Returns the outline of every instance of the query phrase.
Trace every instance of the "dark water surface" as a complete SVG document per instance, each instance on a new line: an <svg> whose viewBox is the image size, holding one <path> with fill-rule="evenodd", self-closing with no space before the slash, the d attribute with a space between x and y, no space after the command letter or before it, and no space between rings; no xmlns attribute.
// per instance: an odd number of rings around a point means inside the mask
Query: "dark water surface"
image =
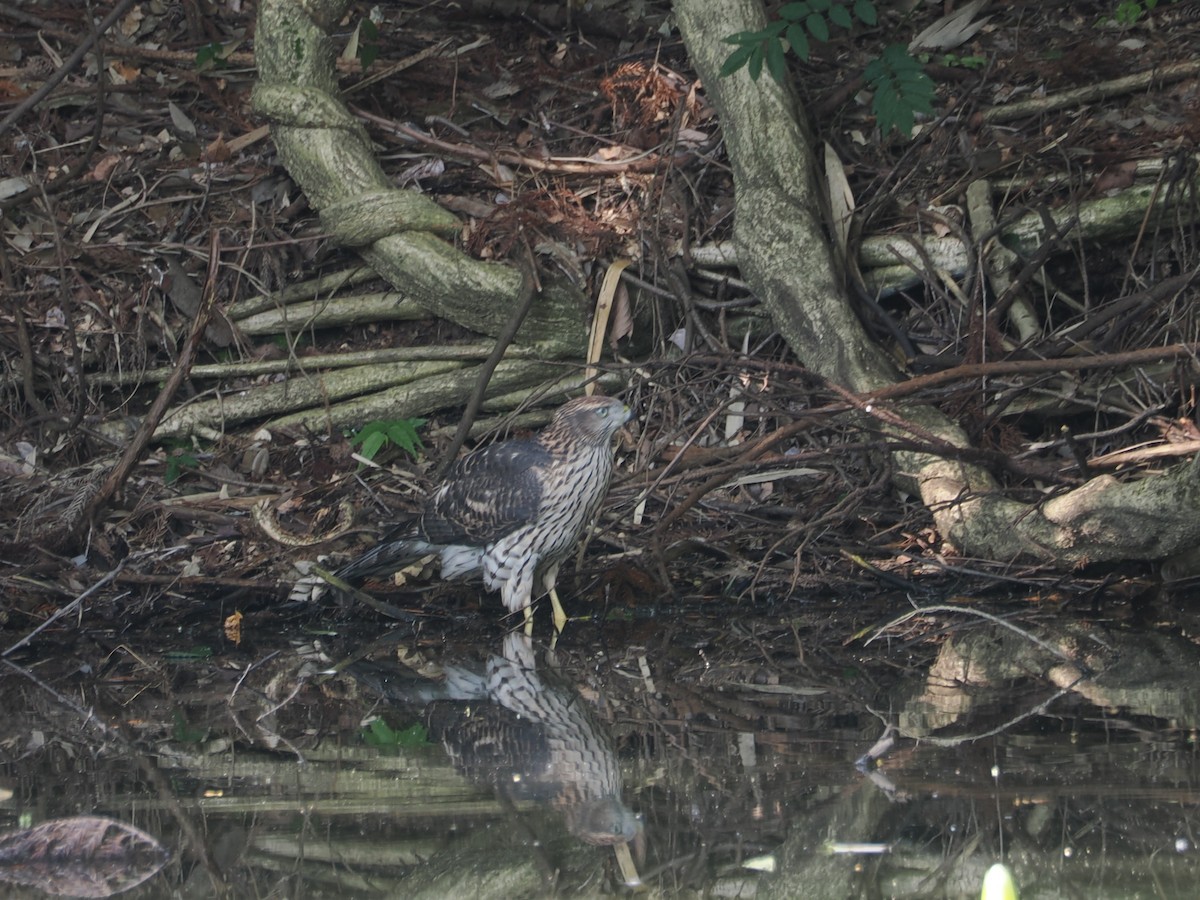
<svg viewBox="0 0 1200 900"><path fill-rule="evenodd" d="M240 646L225 641L212 623L130 636L83 622L67 625L11 652L0 674L0 832L59 817L94 813L132 824L160 841L172 855L163 869L127 897L480 897L587 896L616 893L724 897L977 897L986 867L1003 858L1014 871L1023 897L1200 897L1199 759L1200 657L1186 627L1092 619L1020 605L974 605L997 619L947 606L907 619L871 640L872 630L912 606L900 597L852 609L818 600L770 614L700 605L682 614L614 622L573 621L554 652L494 628L466 642L457 627L417 629L348 617L320 634L300 616L248 613ZM0 896L47 896L37 888L0 886Z"/></svg>

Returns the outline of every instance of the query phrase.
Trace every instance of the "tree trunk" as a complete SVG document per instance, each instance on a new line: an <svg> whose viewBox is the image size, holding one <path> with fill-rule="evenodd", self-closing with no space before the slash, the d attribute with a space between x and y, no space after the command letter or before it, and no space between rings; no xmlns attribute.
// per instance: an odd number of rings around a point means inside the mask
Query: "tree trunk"
<svg viewBox="0 0 1200 900"><path fill-rule="evenodd" d="M796 355L815 373L864 395L900 378L883 351L871 341L847 302L843 278L835 271L816 178L816 160L795 93L764 75L755 83L745 68L724 79L717 74L731 48L721 40L733 32L759 30L767 23L760 0L677 0L674 7L689 54L720 117L734 176L737 205L735 237L741 269ZM1200 465L1184 465L1142 481L1121 484L1107 475L1037 506L1005 498L990 473L978 466L925 453L898 451L892 456L899 485L919 492L944 538L967 554L1000 560L1031 559L1074 565L1092 561L1163 558L1195 546L1200 539ZM874 407L884 430L898 436L940 440L958 449L969 446L963 429L937 409L923 404L899 404L889 409Z"/></svg>

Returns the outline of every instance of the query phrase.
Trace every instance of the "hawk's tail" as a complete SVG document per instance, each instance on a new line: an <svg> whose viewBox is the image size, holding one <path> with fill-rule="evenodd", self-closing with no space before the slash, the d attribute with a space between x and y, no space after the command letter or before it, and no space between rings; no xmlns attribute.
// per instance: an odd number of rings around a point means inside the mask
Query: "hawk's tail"
<svg viewBox="0 0 1200 900"><path fill-rule="evenodd" d="M418 538L411 531L404 531L380 542L373 548L331 573L322 573L319 569L315 571L312 562L299 562L295 564L300 577L294 581L289 599L296 602L304 602L318 600L330 590L341 591L352 588L372 576L389 577L401 569L428 554L439 551L441 547ZM330 580L330 576L341 583L341 587L334 581ZM317 560L324 564L324 556Z"/></svg>
<svg viewBox="0 0 1200 900"><path fill-rule="evenodd" d="M371 576L389 576L426 555L441 550L440 546L420 539L406 538L382 541L370 550L338 569L334 574L345 581L353 583L358 583Z"/></svg>

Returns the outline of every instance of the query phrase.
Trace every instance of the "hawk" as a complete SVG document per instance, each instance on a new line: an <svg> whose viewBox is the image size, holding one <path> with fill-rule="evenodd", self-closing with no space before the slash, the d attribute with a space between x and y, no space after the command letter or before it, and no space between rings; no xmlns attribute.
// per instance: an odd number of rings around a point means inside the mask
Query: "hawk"
<svg viewBox="0 0 1200 900"><path fill-rule="evenodd" d="M428 499L416 520L388 536L374 548L335 572L336 577L352 583L373 575L389 575L427 554L438 553L442 578L456 579L480 576L488 590L498 590L509 613L524 611L527 634L532 630L531 602L536 581L551 598L556 631L561 631L567 619L554 588L558 569L598 510L610 484L613 467L612 436L633 416L629 408L617 399L584 396L560 406L549 425L533 438L508 440L481 448L458 460Z"/></svg>
<svg viewBox="0 0 1200 900"><path fill-rule="evenodd" d="M637 839L642 831L640 820L622 801L622 781L617 756L607 731L597 722L576 690L551 671L538 671L530 637L510 632L503 641L503 655L490 655L482 672L464 665L448 664L442 667L444 678L435 682L393 665L360 660L348 665L347 672L395 705L423 707L423 719L430 739L441 743L457 770L475 784L489 786L512 801L530 801L551 806L565 815L568 830L586 843L610 847Z"/></svg>

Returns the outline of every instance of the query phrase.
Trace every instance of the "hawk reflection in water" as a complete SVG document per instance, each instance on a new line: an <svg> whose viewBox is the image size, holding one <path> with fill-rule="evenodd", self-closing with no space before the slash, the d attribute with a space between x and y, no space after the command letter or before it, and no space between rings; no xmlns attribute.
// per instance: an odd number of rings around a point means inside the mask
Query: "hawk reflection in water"
<svg viewBox="0 0 1200 900"><path fill-rule="evenodd" d="M481 577L489 590L500 590L505 608L511 613L523 610L528 634L532 628L531 605L536 580L551 597L556 632L567 622L554 587L558 570L597 511L609 487L613 469L612 437L633 415L621 401L597 396L574 399L557 410L549 426L533 438L511 440L486 446L457 461L427 501L417 520L385 538L380 544L334 573L349 583L374 575L389 575L427 554L438 553L443 579Z"/></svg>
<svg viewBox="0 0 1200 900"><path fill-rule="evenodd" d="M440 742L457 770L475 784L492 787L508 799L546 804L564 814L569 832L588 844L607 846L633 841L641 832L638 817L621 801L621 780L616 755L606 731L598 725L578 694L555 676L538 673L529 637L512 632L505 637L503 656L490 656L482 673L455 665L444 665L445 681L434 682L403 669L402 674L370 662L353 663L347 671L392 702L423 705L425 723L431 740Z"/></svg>

